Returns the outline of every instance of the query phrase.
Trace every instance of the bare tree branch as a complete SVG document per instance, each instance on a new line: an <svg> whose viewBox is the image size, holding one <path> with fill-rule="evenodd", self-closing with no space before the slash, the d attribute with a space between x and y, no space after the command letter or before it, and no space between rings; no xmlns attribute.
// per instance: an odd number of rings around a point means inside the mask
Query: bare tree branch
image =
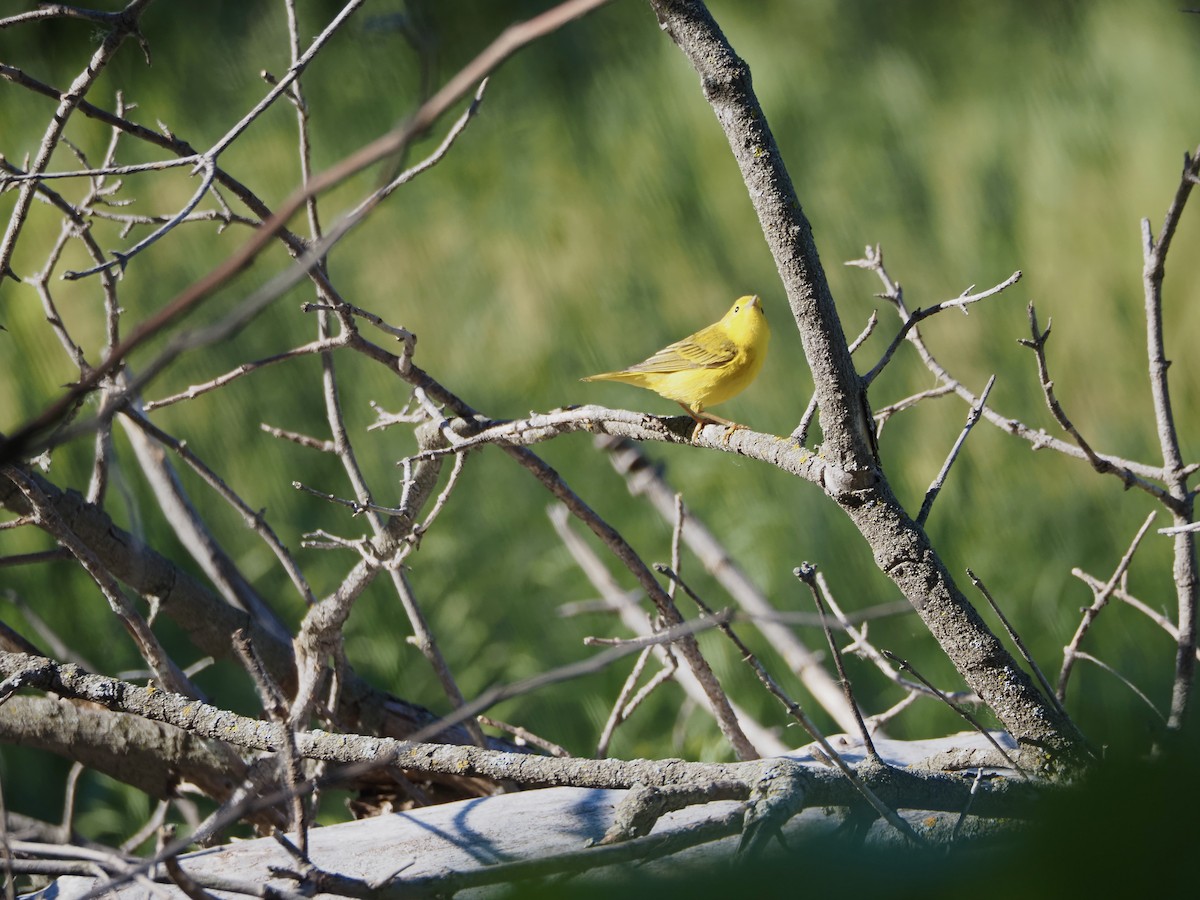
<svg viewBox="0 0 1200 900"><path fill-rule="evenodd" d="M1157 514L1152 512L1147 517L1137 532L1108 582L1098 590L1094 590L1094 600L1091 606L1085 609L1079 625L1069 644L1064 649L1064 655L1056 693L1060 704L1064 701L1067 685L1081 642L1099 614L1107 604L1117 584L1121 580L1131 564L1135 553Z"/></svg>
<svg viewBox="0 0 1200 900"><path fill-rule="evenodd" d="M31 174L45 171L52 154L59 142L71 114L111 60L126 38L136 33L140 17L153 0L132 0L118 16L110 20L110 29L84 69L62 97L42 139L36 156L30 168ZM0 242L0 279L9 271L14 249L28 214L37 183L31 180L22 184L5 233Z"/></svg>
<svg viewBox="0 0 1200 900"><path fill-rule="evenodd" d="M1185 154L1183 171L1157 240L1153 238L1148 220L1142 221L1144 266L1143 277L1149 371L1155 417L1162 456L1165 482L1176 505L1172 507L1174 526L1186 526L1194 520L1194 496L1188 487L1167 377L1169 364L1165 352L1162 311L1162 285L1167 254L1185 205L1200 174L1200 151L1190 156ZM1194 534L1183 530L1174 536L1174 578L1178 608L1178 636L1175 673L1168 726L1175 731L1183 729L1196 677L1197 622L1197 592L1200 587L1200 574Z"/></svg>
<svg viewBox="0 0 1200 900"><path fill-rule="evenodd" d="M966 681L989 704L1018 741L1029 766L1078 765L1081 741L1073 726L1037 690L959 590L922 529L903 511L876 459L873 421L866 398L866 386L855 370L807 220L753 88L748 66L737 56L700 0L650 0L661 26L684 53L700 77L704 93L728 139L787 293L817 390L823 437L822 455L832 461L821 484L870 543L877 565L899 586Z"/></svg>
<svg viewBox="0 0 1200 900"><path fill-rule="evenodd" d="M726 547L694 514L688 513L683 523L681 538L697 557L705 568L755 622L760 632L772 645L820 705L847 732L855 726L856 719L853 711L815 653L805 645L796 633L779 619L779 612L736 561ZM631 494L645 496L664 519L668 515L674 493L664 477L636 445L629 441L603 437L597 441L609 454L613 466L625 479Z"/></svg>
<svg viewBox="0 0 1200 900"><path fill-rule="evenodd" d="M968 435L977 422L995 381L995 375L992 375L987 382L978 402L972 406L964 426L937 475L927 490L916 520L919 526L924 527L931 511L932 505L940 491L950 470Z"/></svg>
<svg viewBox="0 0 1200 900"><path fill-rule="evenodd" d="M409 146L413 139L425 133L443 113L504 61L526 45L601 6L609 0L568 0L533 19L508 28L404 123L346 158L294 192L244 245L209 274L189 287L135 328L125 340L111 350L107 358L60 399L9 436L0 438L0 463L6 463L43 448L36 445L45 431L56 425L84 395L92 390L137 348L201 304L251 262L308 198L324 191L375 163L394 156ZM327 248L358 220L352 217L301 258L291 272L274 279L244 302L240 317L231 321L232 326L251 316L302 277ZM230 333L222 328L206 339L218 340ZM0 277L7 268L7 256L0 256ZM134 0L132 7L141 8L152 0ZM169 352L176 355L181 349L172 346ZM210 153L221 148L220 141ZM143 371L154 372L154 366Z"/></svg>

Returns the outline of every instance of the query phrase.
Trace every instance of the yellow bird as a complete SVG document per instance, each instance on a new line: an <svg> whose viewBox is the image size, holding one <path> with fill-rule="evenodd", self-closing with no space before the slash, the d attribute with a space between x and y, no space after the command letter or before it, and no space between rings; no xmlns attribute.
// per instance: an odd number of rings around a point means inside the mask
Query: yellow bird
<svg viewBox="0 0 1200 900"><path fill-rule="evenodd" d="M705 422L717 422L734 427L743 427L707 412L707 408L728 400L746 388L756 377L765 358L770 334L760 298L756 295L740 297L721 320L682 340L669 345L644 361L625 369L586 377L583 381L607 380L627 383L652 390L665 398L679 403L698 424L693 438Z"/></svg>

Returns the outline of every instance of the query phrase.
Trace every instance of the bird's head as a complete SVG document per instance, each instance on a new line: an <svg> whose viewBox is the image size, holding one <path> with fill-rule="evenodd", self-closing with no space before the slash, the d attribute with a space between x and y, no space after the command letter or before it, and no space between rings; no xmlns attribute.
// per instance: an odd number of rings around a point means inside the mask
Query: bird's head
<svg viewBox="0 0 1200 900"><path fill-rule="evenodd" d="M765 316L761 299L756 295L749 295L738 298L721 321L734 341L750 343L765 339L769 334L769 328Z"/></svg>

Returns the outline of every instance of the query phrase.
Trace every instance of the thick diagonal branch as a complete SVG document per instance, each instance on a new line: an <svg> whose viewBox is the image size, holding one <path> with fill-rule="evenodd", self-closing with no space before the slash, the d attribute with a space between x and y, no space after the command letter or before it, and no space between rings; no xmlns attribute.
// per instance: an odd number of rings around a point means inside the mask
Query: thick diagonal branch
<svg viewBox="0 0 1200 900"><path fill-rule="evenodd" d="M862 380L855 370L812 235L780 153L753 90L749 67L737 56L701 1L697 0L649 0L660 23L700 75L704 92L728 139L788 295L816 386L823 436L822 456L833 464L821 485L850 517L871 546L877 564L894 581L919 614L969 685L980 695L1021 744L1027 766L1037 766L1078 760L1081 742L1073 726L1040 693L958 589L923 530L902 508L876 461L871 417Z"/></svg>

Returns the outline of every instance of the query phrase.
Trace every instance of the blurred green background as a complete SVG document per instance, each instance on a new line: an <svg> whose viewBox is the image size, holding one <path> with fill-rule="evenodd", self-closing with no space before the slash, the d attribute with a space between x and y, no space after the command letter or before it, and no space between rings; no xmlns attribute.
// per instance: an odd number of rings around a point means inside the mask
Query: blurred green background
<svg viewBox="0 0 1200 900"><path fill-rule="evenodd" d="M921 329L941 362L976 391L995 373L994 407L1054 434L1025 338L1027 302L1055 324L1048 355L1059 398L1094 447L1153 464L1158 457L1146 370L1139 220L1148 215L1156 232L1177 184L1182 156L1200 137L1192 88L1200 75L1200 20L1167 1L994 4L726 0L710 8L746 62L815 233L846 331L853 337L877 308L881 323L858 357L870 369L897 326L873 275L843 265L877 242L914 308L1024 272L1021 284L969 314L945 313ZM626 365L717 318L740 293L762 294L775 337L756 385L719 411L758 430L789 434L808 401L812 384L778 278L726 142L687 63L639 0L620 0L518 54L493 77L481 112L443 162L405 187L329 255L332 278L347 299L417 333L417 363L475 407L497 418L585 402L671 414L673 404L627 386L578 383L581 376ZM582 636L625 632L608 615L558 616L562 604L595 596L548 524L546 492L501 452L472 455L455 494L411 561L413 585L466 695L590 655ZM933 511L928 530L957 578L968 565L987 583L1052 678L1091 593L1070 573L1075 566L1106 580L1153 504L1074 460L1031 448L985 424L974 431ZM292 489L293 480L344 497L351 493L335 460L264 435L259 422L326 437L316 359L263 371L153 417L229 480L296 553L318 595L333 590L355 558L299 548L301 535L319 527L353 538L367 527L344 510ZM549 2L413 2L368 4L304 75L318 171L393 126L507 25L550 6ZM811 608L790 572L802 561L818 563L847 610L898 599L848 520L811 485L732 455L650 445L675 488L782 610ZM218 140L267 90L258 72L284 73L289 58L281 3L154 4L143 21L154 65L130 42L88 97L109 109L120 91L138 122L165 125L200 149ZM0 284L0 430L12 431L76 377L29 285ZM140 668L135 652L95 589L63 562L0 570L0 587L23 600L104 673ZM447 704L415 648L394 595L380 582L358 604L347 628L350 661L375 684L439 711ZM246 228L187 224L131 262L120 285L127 331L245 240ZM628 492L586 434L538 449L648 561L669 560L671 527ZM223 345L183 356L145 392L154 399L313 338L310 289L297 288ZM393 411L406 402L405 386L373 363L339 356L342 400L361 461L381 502L394 501L411 438L400 429L367 433L372 400ZM1200 374L1189 356L1200 317L1196 211L1186 215L1167 267L1165 318L1176 412L1185 448L1194 446ZM588 755L628 668L623 667L502 704L492 714ZM891 419L881 437L882 459L899 496L914 513L968 412L957 399L938 399ZM617 735L612 754L729 758L717 729L672 686L660 691ZM1130 608L1108 609L1084 645L1168 709L1173 643ZM1162 723L1114 677L1081 662L1072 678L1068 706L1098 745L1146 747ZM222 156L220 164L273 207L298 184L294 112L280 102ZM58 20L0 31L0 59L61 88L71 82L99 39L90 25ZM225 505L185 471L194 498L248 576L291 623L305 611L272 555ZM120 433L109 508L115 519L185 565ZM62 766L7 747L0 752L7 808L55 816ZM0 81L0 152L16 164L35 151L53 107L46 99ZM961 684L914 615L872 623L874 642L910 659L946 690ZM100 838L126 835L145 807L98 776L84 778L81 825ZM180 170L123 177L121 213L171 214L197 183ZM95 281L52 283L69 329L96 361L103 338L101 296ZM1157 610L1175 612L1169 539L1151 535L1130 570L1129 588ZM709 636L702 643L737 701L773 727L788 723L728 645ZM871 390L876 409L935 383L908 346ZM12 263L22 277L40 271L60 224L37 204ZM213 321L286 263L276 246L187 323ZM923 701L887 728L896 737L934 736L961 729L949 711ZM252 712L252 689L227 661L198 676L217 702ZM92 445L83 439L56 451L50 475L62 486L86 486ZM848 661L861 703L875 713L901 697L869 665ZM331 223L379 181L374 170L321 198L323 222ZM65 133L94 164L110 137L100 124L75 115ZM0 554L48 548L48 539L24 530L0 532ZM301 5L304 43L341 7L320 1ZM126 248L149 231L94 224L103 248ZM728 602L685 554L683 573L713 606ZM746 625L741 630L791 692L808 697ZM161 151L122 138L118 162L155 161ZM9 602L0 615L36 642L27 619ZM183 665L196 654L166 625L163 631ZM431 151L450 117L407 160ZM60 181L55 188L76 199L83 185ZM77 165L61 147L51 169ZM76 249L62 267L85 267ZM0 196L6 222L14 194Z"/></svg>

